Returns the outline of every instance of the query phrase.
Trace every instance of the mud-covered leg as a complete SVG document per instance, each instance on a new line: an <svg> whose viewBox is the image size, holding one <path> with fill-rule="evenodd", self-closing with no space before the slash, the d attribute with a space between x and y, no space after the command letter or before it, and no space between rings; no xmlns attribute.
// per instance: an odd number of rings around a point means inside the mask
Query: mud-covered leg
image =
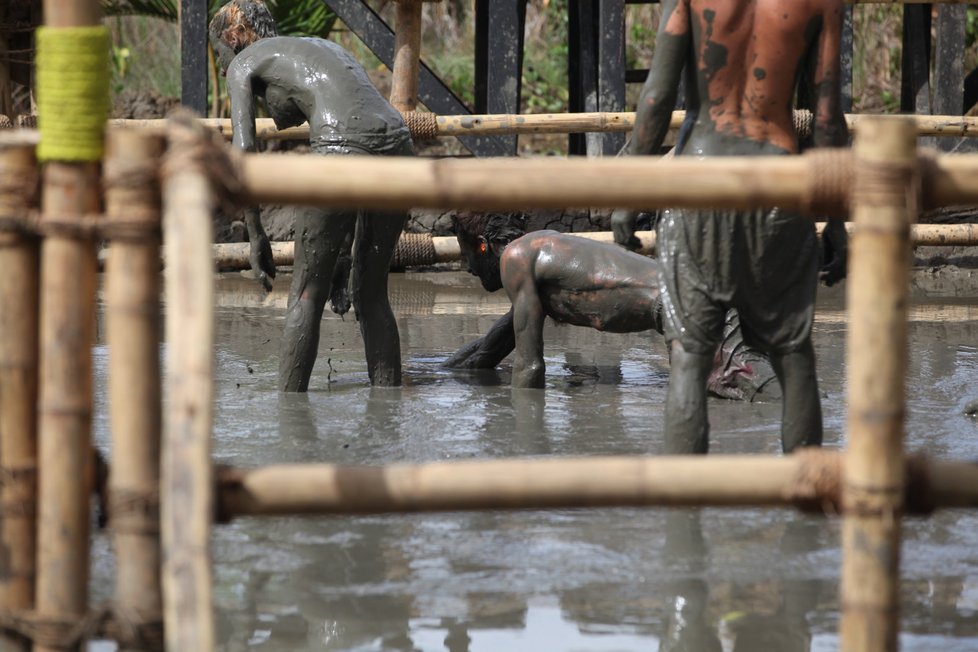
<svg viewBox="0 0 978 652"><path fill-rule="evenodd" d="M815 367L815 354L810 338L801 349L791 353L771 356L771 361L782 387L783 401L782 432L782 443L784 452L790 452L800 446L822 446L822 419Z"/></svg>
<svg viewBox="0 0 978 652"><path fill-rule="evenodd" d="M686 351L678 340L673 340L670 349L670 375L665 412L665 454L707 454L709 445L709 426L707 412L707 378L713 365L714 356L710 354L699 354Z"/></svg>
<svg viewBox="0 0 978 652"><path fill-rule="evenodd" d="M330 286L336 262L346 236L355 227L356 213L345 211L324 211L320 209L306 209L297 215L295 229L295 260L279 364L279 389L288 392L306 392L317 355L322 314L330 293Z"/></svg>
<svg viewBox="0 0 978 652"><path fill-rule="evenodd" d="M515 336L515 356L512 374L512 387L517 388L543 388L545 379L545 365L543 355L543 331L545 315L538 293L533 273L524 256L510 258L504 261L502 273L504 287L512 303L513 329Z"/></svg>
<svg viewBox="0 0 978 652"><path fill-rule="evenodd" d="M388 289L388 271L396 245L407 219L407 212L387 213L373 212L363 214L357 225L357 234L354 245L354 261L352 284L352 300L363 337L369 377L372 385L393 386L401 385L401 359L398 327L389 302Z"/></svg>

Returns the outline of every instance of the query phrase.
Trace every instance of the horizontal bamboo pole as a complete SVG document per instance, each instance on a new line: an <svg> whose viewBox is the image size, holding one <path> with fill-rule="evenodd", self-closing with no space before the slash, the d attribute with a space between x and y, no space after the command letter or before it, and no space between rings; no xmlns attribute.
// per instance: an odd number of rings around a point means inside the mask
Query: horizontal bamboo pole
<svg viewBox="0 0 978 652"><path fill-rule="evenodd" d="M635 112L585 112L581 113L440 115L435 118L438 137L460 136L628 132L634 127ZM919 136L969 137L978 135L978 117L945 115L912 115L908 116L881 116L913 119L917 127ZM308 124L281 130L276 128L273 120L269 118L256 119L256 134L259 139L272 140L304 140L309 138ZM109 123L113 126L137 127L164 132L166 119L112 119ZM231 138L232 130L230 119L207 118L200 120L202 124L221 132L227 140ZM846 114L849 129L857 130L865 120L880 117L868 114ZM670 123L670 129L677 129L685 118L685 111L674 111Z"/></svg>
<svg viewBox="0 0 978 652"><path fill-rule="evenodd" d="M411 512L492 509L528 509L627 506L789 506L837 512L839 508L843 458L839 451L807 450L786 457L736 455L683 456L502 459L363 467L324 464L276 465L253 469L219 468L217 475L218 511L222 518L252 516ZM936 507L978 507L978 465L918 458L907 464L909 511L925 512Z"/></svg>
<svg viewBox="0 0 978 652"><path fill-rule="evenodd" d="M740 210L774 205L790 211L808 211L808 200L824 183L818 176L831 176L832 170L818 168L817 150L813 156L773 157L716 157L712 159L631 157L590 160L581 158L485 159L410 159L366 156L312 157L299 154L247 154L241 161L240 173L245 191L244 201L255 203L285 203L354 208L395 209L414 208L527 209L597 206L643 209L667 207L706 208L720 206ZM923 179L925 207L978 204L978 155L945 155L925 160Z"/></svg>
<svg viewBox="0 0 978 652"><path fill-rule="evenodd" d="M286 203L353 208L391 209L420 208L519 209L600 206L643 209L668 206L750 208L767 205L801 211L802 198L809 189L809 162L803 157L728 157L703 160L680 158L664 161L649 157L612 158L599 160L576 159L410 159L369 156L325 156L245 154L240 172L246 194L245 201L253 203Z"/></svg>
<svg viewBox="0 0 978 652"><path fill-rule="evenodd" d="M916 246L978 246L978 224L918 224L911 227L912 242ZM219 243L214 245L214 254L215 266L219 269L245 269L249 267L250 244L246 243ZM421 265L456 261L461 259L461 252L455 236L432 236L432 241L435 253L434 258L414 263ZM289 241L277 241L271 243L274 262L276 266L291 266L294 262L294 243ZM655 231L640 231L635 234L643 244L637 252L650 256L654 251L656 236ZM567 234L599 242L610 243L614 242L612 232L583 232ZM824 223L816 223L816 229L820 232L824 227ZM847 223L847 229L851 232L854 225Z"/></svg>

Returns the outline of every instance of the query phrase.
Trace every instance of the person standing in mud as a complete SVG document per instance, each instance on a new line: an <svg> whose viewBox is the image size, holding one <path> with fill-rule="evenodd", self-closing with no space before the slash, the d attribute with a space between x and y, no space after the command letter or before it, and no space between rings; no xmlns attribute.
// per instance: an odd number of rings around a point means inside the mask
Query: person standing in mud
<svg viewBox="0 0 978 652"><path fill-rule="evenodd" d="M809 219L780 210L735 211L721 210L673 210L665 212L657 227L665 335L670 347L671 372L666 409L666 453L707 453L709 429L706 404L706 384L727 308L737 308L745 341L769 354L783 391L782 444L784 451L822 444L822 423L811 334L815 293L820 273L815 228ZM848 137L840 102L839 52L843 9L842 0L663 0L661 20L651 70L638 102L631 154L654 154L666 135L684 65L687 72L687 106L696 116L681 156L784 155L798 153L798 141L792 122L793 99L803 67L812 61L816 98L814 145L846 146ZM845 231L839 220L831 220L821 278L829 285L845 276ZM634 233L634 213L618 210L612 218L617 243L628 246Z"/></svg>
<svg viewBox="0 0 978 652"><path fill-rule="evenodd" d="M318 38L277 36L275 22L262 0L233 0L221 8L209 24L209 37L226 80L231 106L234 146L253 152L256 144L255 101L261 98L279 130L309 122L311 149L318 154L414 156L413 142L400 114L380 95L357 60L337 44ZM401 381L400 343L397 325L387 297L387 274L394 249L408 215L350 210L308 209L297 214L295 229L295 260L279 366L279 384L281 391L306 391L318 351L320 325L326 301L331 298L341 313L349 306L345 299L347 265L336 263L354 241L352 259L352 303L362 332L370 382L377 385L399 385ZM276 271L257 207L247 211L245 218L252 249L251 266L267 290Z"/></svg>
<svg viewBox="0 0 978 652"><path fill-rule="evenodd" d="M525 219L520 215L501 213L459 213L453 219L456 236L471 273L479 277L484 288L490 292L505 289L513 305L508 313L496 321L485 336L463 347L442 364L456 369L492 369L516 349L512 382L513 387L544 387L543 329L546 316L560 323L589 327L601 331L625 333L653 330L662 333L662 309L659 272L653 260L615 246L549 230L525 233ZM741 400L778 400L778 387L766 357L742 343L736 312L729 310L723 330L723 343L714 357L708 380L709 391L719 397Z"/></svg>

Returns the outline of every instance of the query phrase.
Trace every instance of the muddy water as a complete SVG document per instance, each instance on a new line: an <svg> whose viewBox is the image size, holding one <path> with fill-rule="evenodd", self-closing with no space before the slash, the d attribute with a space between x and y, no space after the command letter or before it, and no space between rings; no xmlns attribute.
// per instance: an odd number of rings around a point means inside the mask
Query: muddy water
<svg viewBox="0 0 978 652"><path fill-rule="evenodd" d="M701 510L613 509L321 518L244 519L218 528L212 541L220 650L727 650L834 650L838 644L839 521L782 510ZM504 297L485 294L468 274L446 272L392 276L392 296L401 331L406 383L398 389L370 389L356 323L328 315L318 363L307 395L283 395L276 392L277 341L282 328L287 277L276 280L277 291L265 298L250 283L232 275L221 281L217 319L217 401L214 448L219 461L243 466L316 461L360 464L519 456L649 454L658 451L667 378L666 352L660 338L649 334L616 335L550 325L546 334L547 389L510 392L508 371L477 374L444 372L437 365L454 349L482 333L507 307ZM929 281L917 287L911 326L909 449L953 458L978 459L978 424L961 415L965 402L978 396L978 305L952 285ZM931 518L906 521L902 650L978 650L978 514L947 510ZM815 334L828 447L841 447L844 418L844 299L841 290L821 294ZM779 453L779 406L711 400L712 450L719 453ZM105 534L98 534L93 582L96 599L106 598L112 572ZM97 442L106 447L105 347L96 350L98 380Z"/></svg>

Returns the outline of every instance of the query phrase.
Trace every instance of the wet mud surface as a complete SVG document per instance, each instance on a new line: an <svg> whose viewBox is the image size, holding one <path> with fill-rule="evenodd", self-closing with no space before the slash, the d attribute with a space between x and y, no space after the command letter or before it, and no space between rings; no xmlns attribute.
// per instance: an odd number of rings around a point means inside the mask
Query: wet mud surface
<svg viewBox="0 0 978 652"><path fill-rule="evenodd" d="M219 650L687 650L835 650L838 646L839 521L782 510L720 510L602 509L317 518L242 519L215 529L213 545ZM658 452L668 371L665 346L656 334L604 334L581 328L549 324L545 330L546 390L510 390L508 359L497 373L448 372L438 364L464 343L481 335L509 307L503 295L487 295L467 273L392 274L390 291L402 334L404 387L370 389L357 325L328 313L309 394L278 394L276 375L288 277L277 278L274 293L265 297L252 282L230 274L219 285L217 316L217 373L214 454L218 461L242 466L311 461L362 464L521 456L652 454ZM908 450L955 459L978 459L978 423L962 414L966 402L978 396L978 304L975 290L929 275L916 282L910 329ZM978 513L945 510L929 518L904 521L902 650L978 650ZM820 291L814 334L828 448L844 446L844 288ZM779 453L780 405L709 400L713 453ZM95 537L94 601L107 599L112 570L105 532ZM106 348L96 349L96 440L107 449L105 392Z"/></svg>

